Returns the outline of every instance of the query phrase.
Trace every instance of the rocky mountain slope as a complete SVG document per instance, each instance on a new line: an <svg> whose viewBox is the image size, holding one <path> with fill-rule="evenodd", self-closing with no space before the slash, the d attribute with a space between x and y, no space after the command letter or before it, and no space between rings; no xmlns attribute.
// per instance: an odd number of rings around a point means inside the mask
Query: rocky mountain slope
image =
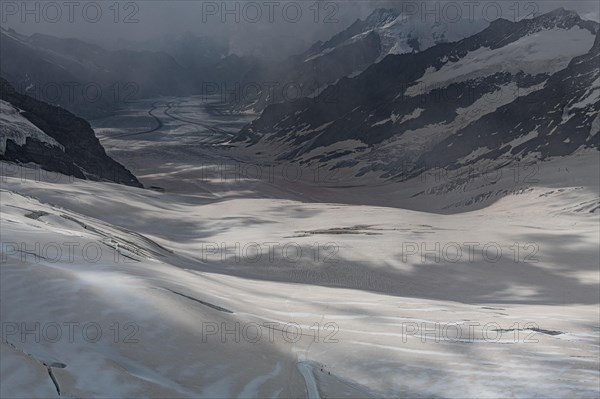
<svg viewBox="0 0 600 399"><path fill-rule="evenodd" d="M532 140L530 152L538 151L542 140L541 156L563 155L573 152L582 145L598 147L593 127L599 125L593 114L598 109L597 50L598 23L581 20L575 12L559 9L541 16L516 22L500 19L481 32L457 42L440 44L421 52L389 56L354 78L344 78L317 97L269 106L258 119L244 128L234 141L249 146L251 151L262 152L269 148L280 154L279 159L307 164L318 163L323 167L348 169L357 177L372 173L385 178L436 166L422 162L448 163L473 152L480 143L474 137L488 136L486 158L498 156L495 145L522 138L523 143L512 142L515 151L520 153L525 141Z"/></svg>
<svg viewBox="0 0 600 399"><path fill-rule="evenodd" d="M111 181L137 187L142 186L134 175L107 155L88 122L59 107L53 106L19 93L5 80L0 77L0 160L24 164L36 164L42 169L84 179Z"/></svg>
<svg viewBox="0 0 600 399"><path fill-rule="evenodd" d="M505 157L511 159L532 155L539 158L568 155L583 147L600 148L600 31L592 48L587 54L574 58L567 67L551 76L545 83L543 88L497 109L495 112L485 115L436 145L421 157L420 164L429 165L436 163L440 166L456 168L466 163Z"/></svg>
<svg viewBox="0 0 600 399"><path fill-rule="evenodd" d="M266 65L258 64L245 77L241 84L242 88L251 87L236 98L229 98L234 109L260 111L270 104L287 101L291 98L315 96L343 77L357 75L374 63L381 61L386 55L410 53L424 50L434 45L464 38L484 29L487 24L485 21L462 21L454 23L446 23L432 20L422 21L419 17L403 15L397 9L377 9L364 20L356 20L352 25L325 42L319 41L304 53L291 57L280 63Z"/></svg>

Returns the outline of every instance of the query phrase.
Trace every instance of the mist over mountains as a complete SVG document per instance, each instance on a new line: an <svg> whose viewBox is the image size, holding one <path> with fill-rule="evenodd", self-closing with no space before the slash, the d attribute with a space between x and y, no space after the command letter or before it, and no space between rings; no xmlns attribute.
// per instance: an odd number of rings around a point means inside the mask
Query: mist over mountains
<svg viewBox="0 0 600 399"><path fill-rule="evenodd" d="M597 1L477 2L372 0L344 2L147 1L143 2L0 2L0 325L0 397L231 398L599 398L600 212L600 10ZM49 13L67 5L75 9L74 22ZM81 10L101 10L92 18Z"/></svg>
<svg viewBox="0 0 600 399"><path fill-rule="evenodd" d="M481 140L464 141L472 132L483 129L493 136L500 126L513 132L514 127L502 126L508 121L519 127L520 133L502 141L509 144L522 136L538 142L544 134L551 141L522 152L505 145L504 151L523 156L539 150L542 157L567 154L582 146L598 146L592 117L573 125L577 118L555 121L534 136L531 113L505 119L505 113L524 109L541 95L552 92L557 102L567 78L576 79L574 60L588 55L587 69L587 82L592 85L588 95L595 95L594 54L593 42L598 31L598 22L582 20L577 13L561 8L536 17L515 22L499 19L489 24L485 21L468 20L455 23L424 21L391 8L375 10L363 20L359 19L326 41L318 41L302 53L278 62L268 62L259 58L232 54L228 42L189 34L168 36L160 42L122 43L122 49L110 50L75 39L63 39L41 34L25 36L11 30L2 30L2 75L19 91L91 118L109 115L129 102L144 98L191 95L213 96L222 103L221 112L257 112L257 119L238 133L231 143L248 147L250 152L277 153L276 159L350 170L358 178L374 173L385 178L400 174L422 172L424 163L441 166L463 162L457 159L479 151ZM561 104L535 102L529 112L547 117ZM570 129L568 135L583 128L582 135L562 145L569 138L554 133L561 126ZM585 93L569 90L574 99L563 98L563 107ZM586 115L591 115L598 103L588 99ZM447 151L446 146L461 150L461 154ZM469 160L474 161L484 156L482 152ZM495 150L488 158L501 155Z"/></svg>

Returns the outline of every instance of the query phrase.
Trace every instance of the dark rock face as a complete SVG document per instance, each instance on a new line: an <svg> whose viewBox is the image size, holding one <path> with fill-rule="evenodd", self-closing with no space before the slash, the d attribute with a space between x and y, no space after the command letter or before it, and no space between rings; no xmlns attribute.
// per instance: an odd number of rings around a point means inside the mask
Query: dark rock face
<svg viewBox="0 0 600 399"><path fill-rule="evenodd" d="M408 131L424 133L431 126L448 126L448 130L429 140L425 146L404 156L417 165L415 171L422 172L426 165L443 166L457 162L483 145L490 150L478 157L494 158L508 152L516 157L537 151L544 157L570 154L581 146L598 147L599 135L591 132L597 124L598 101L568 111L576 102L584 102L587 90L598 77L598 39L588 54L572 59L567 68L557 72L493 71L438 86L427 87L425 91L416 90L421 79L431 71L438 71L446 65L463 60L470 52L489 52L500 49L525 37L532 41L544 36L550 30L582 30L598 36L598 23L582 20L575 12L559 9L535 18L513 22L498 19L480 33L454 43L442 43L418 53L390 55L355 78L344 78L315 98L304 98L292 103L275 104L266 108L259 118L244 128L233 141L251 146L259 142L278 146L281 160L307 162L306 156L313 151L347 140L354 140L365 144L365 148L372 150L368 161L375 160L368 168L393 176L393 153L376 154L379 145L390 139L402 138ZM517 95L496 106L486 105L487 111L465 116L460 113L507 88L517 91ZM349 150L345 148L336 153L329 152L311 159L321 162L343 156ZM504 145L537 129L538 136L499 150ZM347 158L332 167L349 166ZM362 148L353 152L358 156L366 150ZM570 113L563 120L563 112Z"/></svg>
<svg viewBox="0 0 600 399"><path fill-rule="evenodd" d="M45 170L56 172L84 179L97 180L105 180L136 187L143 187L137 179L131 172L108 156L87 121L77 117L65 109L47 104L28 96L19 93L5 80L0 77L0 99L7 102L23 111L21 115L46 134L54 139L64 147L64 151L60 148L29 138L22 147L8 139L5 153L0 156L0 160L21 163L35 163Z"/></svg>

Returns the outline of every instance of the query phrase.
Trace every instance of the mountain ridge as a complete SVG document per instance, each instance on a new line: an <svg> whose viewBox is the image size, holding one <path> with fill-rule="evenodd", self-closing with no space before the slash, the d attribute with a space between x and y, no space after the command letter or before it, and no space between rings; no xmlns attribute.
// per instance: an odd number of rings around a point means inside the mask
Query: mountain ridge
<svg viewBox="0 0 600 399"><path fill-rule="evenodd" d="M123 166L108 156L99 141L89 123L62 108L54 106L17 92L5 79L0 78L0 100L13 107L18 113L0 114L0 119L7 125L2 127L2 134L5 140L3 151L0 155L0 160L21 164L35 163L45 170L83 179L98 180L105 180L136 187L143 187L135 176ZM28 134L23 128L27 121L46 136Z"/></svg>
<svg viewBox="0 0 600 399"><path fill-rule="evenodd" d="M432 147L488 113L541 89L552 75L566 68L574 57L586 55L597 39L598 23L583 20L574 12L559 9L535 18L516 22L498 20L483 31L457 42L439 44L421 52L388 56L356 77L346 77L314 99L304 98L292 103L275 104L267 107L260 117L242 129L232 143L265 152L267 147L279 153L279 160L308 164L325 160L327 168L356 167L355 174L359 176L378 171L386 178L398 173L395 163L414 163ZM354 150L342 143L355 140ZM336 98L335 102L325 103L325 98ZM499 96L499 101L489 101L492 96Z"/></svg>

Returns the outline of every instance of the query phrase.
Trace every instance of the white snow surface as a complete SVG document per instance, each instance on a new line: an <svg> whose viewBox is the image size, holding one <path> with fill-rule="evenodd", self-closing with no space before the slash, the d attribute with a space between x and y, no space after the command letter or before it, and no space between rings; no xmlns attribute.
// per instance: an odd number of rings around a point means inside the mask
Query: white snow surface
<svg viewBox="0 0 600 399"><path fill-rule="evenodd" d="M494 182L488 174L466 181L435 173L401 184L373 184L342 188L323 181L241 178L207 175L233 160L246 167L252 164L234 157L235 152L208 145L217 133L173 119L157 111L166 124L156 132L126 137L113 126L137 126L147 115L140 109L94 124L108 152L134 171L146 186L161 186L165 192L67 178L45 182L43 174L2 162L0 317L2 324L0 397L57 397L56 389L46 369L50 365L63 397L202 397L206 398L259 397L448 397L453 398L544 397L598 397L600 332L598 320L600 217L598 152L586 152L529 166L506 166ZM208 115L175 107L168 114L208 121ZM56 339L57 324L63 335Z"/></svg>
<svg viewBox="0 0 600 399"><path fill-rule="evenodd" d="M568 30L556 28L531 34L505 46L493 50L483 47L469 53L458 61L447 63L438 70L430 68L420 80L406 91L405 95L415 96L436 88L445 87L452 84L504 72L515 74L521 71L531 75L546 73L552 74L566 67L572 58L587 53L593 45L595 37L590 31L577 26Z"/></svg>
<svg viewBox="0 0 600 399"><path fill-rule="evenodd" d="M432 18L424 20L419 16L408 14L401 14L395 18L386 13L380 21L371 21L368 25L369 29L350 38L337 46L344 46L362 39L372 33L376 33L381 38L381 53L376 62L378 62L390 54L402 54L416 51L422 51L441 43L457 41L481 31L488 25L487 21L462 19L458 21L443 21ZM335 48L329 47L319 53L312 55L304 61L307 62L331 53ZM418 42L418 50L411 46L412 41Z"/></svg>
<svg viewBox="0 0 600 399"><path fill-rule="evenodd" d="M0 154L4 154L6 150L6 144L7 140L11 140L21 147L26 143L27 138L31 138L59 148L64 151L64 147L51 137L35 126L31 122L21 115L22 111L14 107L6 101L0 100Z"/></svg>

